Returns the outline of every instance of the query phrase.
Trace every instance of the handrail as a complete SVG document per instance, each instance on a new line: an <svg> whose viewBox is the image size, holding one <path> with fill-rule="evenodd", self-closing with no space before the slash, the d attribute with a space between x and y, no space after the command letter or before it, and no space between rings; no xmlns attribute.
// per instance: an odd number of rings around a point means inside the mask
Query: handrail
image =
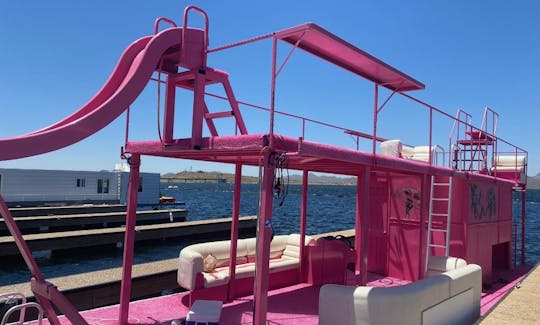
<svg viewBox="0 0 540 325"><path fill-rule="evenodd" d="M362 138L373 139L372 135L347 128L309 118L282 111L275 110L276 114L293 118L302 121L302 138L305 139L305 123L307 122L336 129L353 136L361 135ZM472 130L481 130L478 128L471 124L470 121L464 121L460 118L454 117L443 111L406 94L398 93L417 102L422 105L432 109L437 112L453 120L457 123L459 123ZM488 133L485 134L492 137L497 141L505 144L515 149L519 153L527 155L527 151L501 138L496 137ZM269 108L239 100L237 100L238 104L248 107L270 112ZM223 100L227 100L226 97L211 93L205 91L205 95ZM439 155L442 151L443 157L443 161L446 160L445 154L448 152L451 160L451 151L445 151L440 145L436 145L440 150ZM377 136L374 141L381 142L388 139ZM472 116L470 114L463 112L467 116ZM471 120L467 117L466 120Z"/></svg>
<svg viewBox="0 0 540 325"><path fill-rule="evenodd" d="M42 325L43 315L43 310L39 304L35 302L27 302L22 304L14 306L7 310L7 311L1 321L0 325L6 325L11 315L13 312L21 310L20 311L21 318L24 318L25 313L27 308L36 308L38 312L38 319L36 320L38 325ZM21 324L24 322L20 322L17 324Z"/></svg>
<svg viewBox="0 0 540 325"><path fill-rule="evenodd" d="M12 298L20 298L21 300L21 304L26 304L27 300L25 295L19 292L11 292L9 293L4 293L0 294L0 299L6 299L6 304L9 299ZM20 314L19 317L19 324L23 324L25 316L25 310L23 309ZM3 319L5 318L7 322L9 318L3 317ZM7 312L3 315L7 315ZM18 301L17 299L17 303L18 305ZM0 323L0 324L4 324L2 323L4 322Z"/></svg>
<svg viewBox="0 0 540 325"><path fill-rule="evenodd" d="M174 27L177 27L176 23L170 19L163 17L157 18L154 24L154 35L156 35L158 33L159 29L159 23L162 21L166 22L170 24Z"/></svg>
<svg viewBox="0 0 540 325"><path fill-rule="evenodd" d="M208 38L209 30L209 20L208 16L205 11L195 6L191 5L184 9L183 22L181 45L182 53L184 48L183 44L185 39L185 32L187 28L189 11L193 10L199 13L203 16L204 20L204 47L202 55L202 64L201 68L206 69L207 58L209 41L209 36Z"/></svg>
<svg viewBox="0 0 540 325"><path fill-rule="evenodd" d="M184 39L184 31L186 30L188 21L188 12L192 10L198 12L203 16L205 23L205 32L204 36L206 49L208 47L209 43L208 35L209 31L209 20L208 16L205 11L193 5L190 5L184 9L183 22L183 35L182 39Z"/></svg>

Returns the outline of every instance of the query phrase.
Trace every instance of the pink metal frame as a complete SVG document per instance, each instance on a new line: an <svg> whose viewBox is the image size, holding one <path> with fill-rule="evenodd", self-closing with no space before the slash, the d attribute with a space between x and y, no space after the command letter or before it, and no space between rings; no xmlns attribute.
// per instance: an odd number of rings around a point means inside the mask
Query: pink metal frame
<svg viewBox="0 0 540 325"><path fill-rule="evenodd" d="M269 264L269 250L272 233L273 185L276 168L276 155L289 151L289 158L298 158L295 166L303 171L302 197L300 215L301 257L300 280L305 275L304 246L306 228L308 176L309 170L341 172L358 176L355 221L356 272L362 285L367 282L368 234L370 190L370 177L376 156L377 143L385 140L377 135L378 114L395 94L399 94L427 108L429 115L429 145L432 146L433 114L439 113L472 130L472 125L448 114L405 93L406 90L423 89L422 84L315 25L307 24L248 40L208 50L208 18L205 12L194 6L185 8L182 27L178 28L173 21L163 18L156 20L154 27L154 36L143 38L133 44L126 51L110 79L98 95L79 111L48 128L20 137L0 141L0 160L19 158L54 150L71 144L97 131L109 121L115 118L133 102L155 70L167 73L162 139L158 142L129 142L129 109L126 131L126 152L131 166L120 301L119 324L127 324L128 320L134 245L138 186L141 155L148 154L159 156L211 160L234 163L236 167L231 232L231 256L236 256L242 168L244 164L260 166L262 171L261 198L259 211L253 320L257 325L266 323ZM297 49L304 50L374 82L373 127L371 135L338 127L276 110L275 95L277 78L293 53ZM240 114L239 104L246 104L236 100L226 73L208 68L206 59L208 54L272 37L270 108L249 105L269 112L269 133L263 137L251 138ZM52 324L59 324L52 303L75 324L87 324L84 320L53 284L46 282L31 254L4 201L0 196L0 210L32 275L32 289ZM305 139L306 122L312 122L335 128L357 137L357 150L360 136L372 140L371 156L356 155L344 149L318 145ZM193 90L193 114L191 137L186 139L174 139L175 96L176 86ZM231 107L231 112L210 113L204 99L208 94L205 85L217 82L222 84ZM300 140L274 135L275 114L282 114L302 120L302 136ZM235 135L219 137L212 119L233 116L236 120ZM437 168L429 158L429 167L410 164L409 172L417 172L423 176L422 193L426 194L429 181L427 175ZM188 28L188 13L194 10L204 17L204 30ZM293 46L278 69L277 54L278 40ZM522 195L522 263L525 259L525 191ZM231 278L227 291L228 299L234 299L235 265L231 262L230 271ZM322 49L316 42L318 38L331 42L337 52L333 58L331 49ZM379 86L389 89L392 93L379 106ZM345 58L363 58L367 66L345 64ZM76 133L78 124L90 126L85 134ZM167 22L173 27L158 33L160 22ZM506 143L494 135L497 127L493 126L491 135L487 130L481 130L494 139ZM212 137L203 137L203 124L204 120ZM320 162L312 152L327 157L330 162ZM513 146L516 157L527 152L521 148ZM140 61L134 59L143 49L146 53ZM177 55L171 55L168 50L181 47ZM454 171L440 168L439 172L451 175ZM188 44L187 40L197 38L199 34L202 38ZM46 147L36 149L38 143L46 143ZM182 58L195 59L188 63L182 62ZM72 136L68 141L57 135ZM236 137L238 130L243 137ZM188 69L178 73L179 68ZM395 166L391 160L388 166ZM518 184L525 190L525 184ZM348 167L342 167L345 161Z"/></svg>

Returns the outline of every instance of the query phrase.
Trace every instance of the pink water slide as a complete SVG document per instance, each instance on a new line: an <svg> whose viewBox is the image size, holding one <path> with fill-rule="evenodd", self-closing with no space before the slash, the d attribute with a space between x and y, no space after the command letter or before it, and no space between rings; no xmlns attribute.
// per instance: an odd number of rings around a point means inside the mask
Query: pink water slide
<svg viewBox="0 0 540 325"><path fill-rule="evenodd" d="M153 36L144 37L132 43L121 56L116 67L105 84L92 99L72 114L60 121L38 131L15 137L0 139L0 160L7 160L27 157L45 153L60 149L73 144L90 136L102 129L124 112L139 95L143 90L162 59L170 52L178 52L182 42L182 38L186 36L182 28L169 28Z"/></svg>

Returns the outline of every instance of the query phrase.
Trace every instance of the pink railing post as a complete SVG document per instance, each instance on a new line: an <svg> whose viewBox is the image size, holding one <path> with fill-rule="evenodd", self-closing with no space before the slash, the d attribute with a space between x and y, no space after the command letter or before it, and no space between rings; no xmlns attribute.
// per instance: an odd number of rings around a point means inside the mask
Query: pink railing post
<svg viewBox="0 0 540 325"><path fill-rule="evenodd" d="M372 149L372 153L375 154L376 150L377 129L378 109L378 84L375 84L374 95L374 102L373 123L373 130Z"/></svg>
<svg viewBox="0 0 540 325"><path fill-rule="evenodd" d="M432 126L433 116L433 111L432 107L429 107L429 149L428 153L429 165L432 165L433 163L433 156L434 150L432 150L432 132L433 124Z"/></svg>
<svg viewBox="0 0 540 325"><path fill-rule="evenodd" d="M273 39L272 48L272 55L271 78L271 82L270 105L270 122L269 133L273 135L274 129L274 122L275 100L276 82L277 48L277 39L274 35Z"/></svg>
<svg viewBox="0 0 540 325"><path fill-rule="evenodd" d="M128 202L126 219L124 245L123 263L120 298L119 324L123 325L128 323L129 305L131 293L132 270L133 262L135 236L136 214L137 210L140 162L140 154L133 154L128 160L130 167L128 194Z"/></svg>

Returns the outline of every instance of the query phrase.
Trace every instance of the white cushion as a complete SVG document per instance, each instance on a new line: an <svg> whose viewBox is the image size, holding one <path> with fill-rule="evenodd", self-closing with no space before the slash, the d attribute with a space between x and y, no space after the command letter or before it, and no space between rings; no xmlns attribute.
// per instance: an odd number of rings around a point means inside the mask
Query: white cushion
<svg viewBox="0 0 540 325"><path fill-rule="evenodd" d="M426 276L431 276L446 272L452 270L466 266L467 262L463 259L449 256L430 256L427 269Z"/></svg>
<svg viewBox="0 0 540 325"><path fill-rule="evenodd" d="M401 158L402 156L401 151L402 153L402 144L400 140L389 140L381 142L380 147L380 153L384 155L393 156L391 157Z"/></svg>
<svg viewBox="0 0 540 325"><path fill-rule="evenodd" d="M429 146L415 146L413 150L413 154L410 159L427 162L429 162L430 151L432 159L434 159L434 152L435 146L431 146L431 150Z"/></svg>
<svg viewBox="0 0 540 325"><path fill-rule="evenodd" d="M409 146L405 145L402 145L402 152L401 154L403 158L411 159L414 153L414 147Z"/></svg>

